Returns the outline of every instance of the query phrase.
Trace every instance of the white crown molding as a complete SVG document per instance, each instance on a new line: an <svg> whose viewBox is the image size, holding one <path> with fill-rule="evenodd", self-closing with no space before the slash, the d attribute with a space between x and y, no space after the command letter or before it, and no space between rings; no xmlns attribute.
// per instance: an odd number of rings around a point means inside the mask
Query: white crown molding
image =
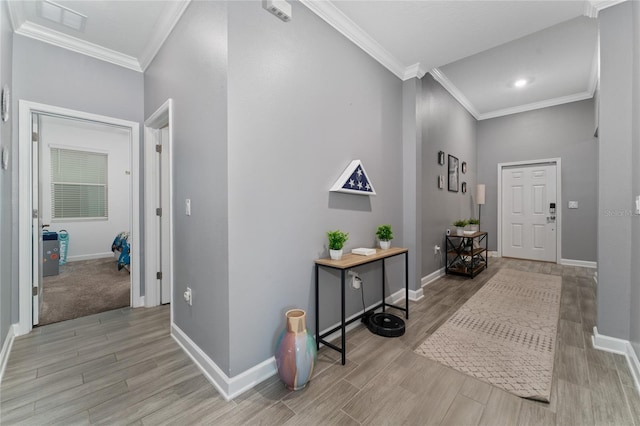
<svg viewBox="0 0 640 426"><path fill-rule="evenodd" d="M171 33L173 29L178 22L189 5L192 0L182 0L168 3L166 13L163 14L160 21L155 25L155 30L141 55L140 54L139 62L140 66L143 71L149 66L168 37Z"/></svg>
<svg viewBox="0 0 640 426"><path fill-rule="evenodd" d="M302 4L350 40L394 74L399 78L404 80L406 72L405 66L389 52L385 49L367 33L351 20L330 1L326 0L299 0Z"/></svg>
<svg viewBox="0 0 640 426"><path fill-rule="evenodd" d="M25 21L19 28L15 29L15 33L23 36L28 37L82 54L136 71L142 72L140 64L136 58L86 41L81 40L63 33L56 31L28 21Z"/></svg>
<svg viewBox="0 0 640 426"><path fill-rule="evenodd" d="M419 62L415 64L410 66L406 68L404 72L403 81L405 81L411 78L416 78L421 79L427 73L422 68Z"/></svg>
<svg viewBox="0 0 640 426"><path fill-rule="evenodd" d="M434 77L434 79L440 84L477 120L481 119L478 112L472 104L464 95L446 76L439 68L434 68L428 72Z"/></svg>
<svg viewBox="0 0 640 426"><path fill-rule="evenodd" d="M7 1L6 3L8 7L9 15L13 31L15 31L23 24L25 20L24 15L24 7L23 2L13 1Z"/></svg>
<svg viewBox="0 0 640 426"><path fill-rule="evenodd" d="M497 110L479 115L478 120L482 120L504 116L554 106L593 98L593 93L587 92L581 92L574 94L565 96L541 101L519 106Z"/></svg>
<svg viewBox="0 0 640 426"><path fill-rule="evenodd" d="M583 15L592 18L597 18L600 11L612 6L614 6L628 0L587 0L585 4Z"/></svg>

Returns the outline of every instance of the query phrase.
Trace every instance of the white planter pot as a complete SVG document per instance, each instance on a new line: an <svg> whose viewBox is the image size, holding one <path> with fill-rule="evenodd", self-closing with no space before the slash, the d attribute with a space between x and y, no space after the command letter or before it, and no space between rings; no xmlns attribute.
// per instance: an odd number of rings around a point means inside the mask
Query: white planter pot
<svg viewBox="0 0 640 426"><path fill-rule="evenodd" d="M340 260L340 259L342 256L343 251L342 249L338 250L334 250L330 249L330 258L333 260Z"/></svg>
<svg viewBox="0 0 640 426"><path fill-rule="evenodd" d="M456 235L461 236L465 235L464 234L464 227L456 227Z"/></svg>
<svg viewBox="0 0 640 426"><path fill-rule="evenodd" d="M478 225L471 225L469 226L471 231L478 232Z"/></svg>
<svg viewBox="0 0 640 426"><path fill-rule="evenodd" d="M381 249L385 250L390 248L391 242L392 241L384 241L380 240L379 243Z"/></svg>

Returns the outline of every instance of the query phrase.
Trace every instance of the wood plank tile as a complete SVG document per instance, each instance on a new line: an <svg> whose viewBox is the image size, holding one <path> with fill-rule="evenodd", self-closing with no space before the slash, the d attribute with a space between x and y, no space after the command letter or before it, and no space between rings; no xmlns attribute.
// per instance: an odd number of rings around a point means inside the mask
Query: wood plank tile
<svg viewBox="0 0 640 426"><path fill-rule="evenodd" d="M627 405L630 409L632 417L636 426L640 426L640 394L635 387L624 386L623 390L625 394Z"/></svg>
<svg viewBox="0 0 640 426"><path fill-rule="evenodd" d="M478 402L482 404L486 404L490 396L493 386L487 383L481 381L469 376L465 380L460 390L460 394L465 396Z"/></svg>
<svg viewBox="0 0 640 426"><path fill-rule="evenodd" d="M558 378L562 380L570 382L577 385L585 386L589 386L589 373L584 349L582 349L562 344L557 346L557 356L556 360L558 369Z"/></svg>
<svg viewBox="0 0 640 426"><path fill-rule="evenodd" d="M560 343L576 347L577 348L584 349L584 340L582 326L581 322L576 322L565 319L560 319L558 326L558 339L563 342ZM579 315L578 318L579 321Z"/></svg>
<svg viewBox="0 0 640 426"><path fill-rule="evenodd" d="M556 414L547 408L543 408L541 404L528 400L523 399L518 418L517 426L539 426L556 425Z"/></svg>
<svg viewBox="0 0 640 426"><path fill-rule="evenodd" d="M562 380L558 380L558 399L562 402L558 404L556 415L556 425L581 425L585 426L594 425L592 406L591 393L587 388Z"/></svg>
<svg viewBox="0 0 640 426"><path fill-rule="evenodd" d="M478 424L482 415L484 409L484 405L478 402L458 394L451 405L445 417L440 424L444 426L454 426L465 425L470 426Z"/></svg>
<svg viewBox="0 0 640 426"><path fill-rule="evenodd" d="M499 425L513 425L517 423L522 402L521 398L519 398L500 389L494 387L484 410L479 424L482 425L492 426Z"/></svg>

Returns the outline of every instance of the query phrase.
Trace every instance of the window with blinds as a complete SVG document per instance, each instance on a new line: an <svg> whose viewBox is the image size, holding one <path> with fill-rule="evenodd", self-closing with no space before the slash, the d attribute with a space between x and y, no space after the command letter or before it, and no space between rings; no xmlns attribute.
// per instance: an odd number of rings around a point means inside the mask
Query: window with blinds
<svg viewBox="0 0 640 426"><path fill-rule="evenodd" d="M108 219L107 180L108 155L104 153L56 148L51 149L52 219L70 219L74 218L91 219Z"/></svg>

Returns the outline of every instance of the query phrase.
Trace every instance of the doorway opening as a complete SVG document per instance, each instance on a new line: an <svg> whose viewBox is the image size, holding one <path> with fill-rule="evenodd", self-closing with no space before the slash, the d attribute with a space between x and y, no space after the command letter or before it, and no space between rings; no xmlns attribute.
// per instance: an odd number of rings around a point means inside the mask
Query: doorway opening
<svg viewBox="0 0 640 426"><path fill-rule="evenodd" d="M561 177L561 158L498 164L498 230L498 256L560 263L562 242L561 233L562 214Z"/></svg>
<svg viewBox="0 0 640 426"><path fill-rule="evenodd" d="M173 100L169 99L145 121L144 149L145 163L145 246L146 253L145 260L145 274L146 278L145 299L145 306L150 307L173 302L173 192L172 188Z"/></svg>
<svg viewBox="0 0 640 426"><path fill-rule="evenodd" d="M40 322L40 314L47 301L43 285L46 281L64 281L64 275L73 270L93 271L89 274L98 275L97 265L102 262L120 274L115 276L129 284L128 306L142 306L140 295L139 240L139 176L137 172L139 161L139 129L137 123L68 109L20 100L19 105L19 243L19 292L20 308L17 334L25 334ZM121 232L128 232L129 258L128 269L118 271L118 264L111 249L114 239ZM101 295L95 294L73 301L81 310ZM60 266L59 257L65 255L59 246L63 235L69 238L65 241L67 262ZM43 226L59 237L42 239ZM89 280L72 278L76 286ZM65 287L61 291L76 291L81 289Z"/></svg>

